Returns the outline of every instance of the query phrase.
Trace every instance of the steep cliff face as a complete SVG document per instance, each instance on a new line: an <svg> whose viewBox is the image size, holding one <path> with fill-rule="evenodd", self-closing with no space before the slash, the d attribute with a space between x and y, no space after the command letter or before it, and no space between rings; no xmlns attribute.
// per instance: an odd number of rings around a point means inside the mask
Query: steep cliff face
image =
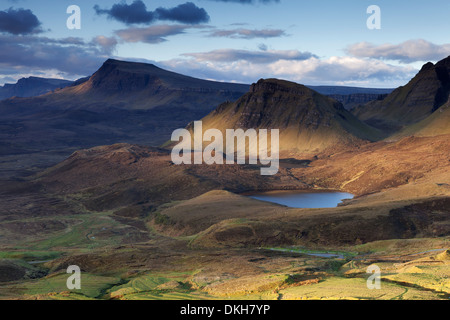
<svg viewBox="0 0 450 320"><path fill-rule="evenodd" d="M392 133L401 129L406 126L422 121L446 103L449 97L450 89L450 56L435 65L431 63L425 64L417 75L406 85L397 89L383 100L371 102L354 110L354 114L360 119L371 125Z"/></svg>
<svg viewBox="0 0 450 320"><path fill-rule="evenodd" d="M319 152L327 148L342 145L352 145L360 143L365 140L375 140L379 137L377 131L358 120L337 101L322 95L302 85L290 82L274 79L259 81L251 86L250 91L234 103L225 103L220 106L203 120L203 129L216 128L223 132L227 129L280 129L280 150L293 151L303 153L310 153Z"/></svg>
<svg viewBox="0 0 450 320"><path fill-rule="evenodd" d="M41 95L52 91L57 89L66 87L72 84L72 81L63 80L57 79L51 79L35 77L21 78L16 84L6 84L2 87L0 87L0 100L1 100L16 96L17 97L31 97Z"/></svg>
<svg viewBox="0 0 450 320"><path fill-rule="evenodd" d="M147 73L143 72L133 72L133 70L126 70L125 68L121 68L121 63L108 60L89 80L86 84L86 86L90 86L92 90L95 90L105 94L129 93L138 91L153 87L158 90L162 83L158 78L158 77L150 72Z"/></svg>
<svg viewBox="0 0 450 320"><path fill-rule="evenodd" d="M359 106L364 105L372 101L380 101L384 99L389 95L387 94L367 94L361 93L359 94L352 94L346 95L336 94L328 95L329 97L334 99L342 103L343 104L345 109L350 110Z"/></svg>

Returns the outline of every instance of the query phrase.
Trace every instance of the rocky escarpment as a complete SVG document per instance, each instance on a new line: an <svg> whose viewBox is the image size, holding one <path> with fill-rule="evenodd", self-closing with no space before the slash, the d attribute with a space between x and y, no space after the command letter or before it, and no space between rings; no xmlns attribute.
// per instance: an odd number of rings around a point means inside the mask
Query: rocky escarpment
<svg viewBox="0 0 450 320"><path fill-rule="evenodd" d="M35 77L21 78L16 84L6 84L2 87L0 87L0 100L6 99L12 97L31 97L41 95L52 91L61 88L63 88L72 84L72 81L57 79L50 79Z"/></svg>
<svg viewBox="0 0 450 320"><path fill-rule="evenodd" d="M417 75L405 86L399 88L382 100L370 102L367 105L356 108L353 113L360 119L371 125L375 126L388 132L392 133L401 129L405 126L413 124L425 119L447 102L449 98L450 90L450 56L436 64L430 63L425 64Z"/></svg>

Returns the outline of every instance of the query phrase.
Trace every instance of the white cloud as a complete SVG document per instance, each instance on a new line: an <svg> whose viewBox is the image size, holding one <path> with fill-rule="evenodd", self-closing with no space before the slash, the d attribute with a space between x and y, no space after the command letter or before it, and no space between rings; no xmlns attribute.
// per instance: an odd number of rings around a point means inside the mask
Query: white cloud
<svg viewBox="0 0 450 320"><path fill-rule="evenodd" d="M398 44L388 44L376 45L365 42L358 43L351 45L346 48L346 52L351 55L362 58L363 57L388 60L395 60L404 63L431 61L438 61L450 55L450 44L444 44L438 45L422 39L417 39L415 40L411 40Z"/></svg>
<svg viewBox="0 0 450 320"><path fill-rule="evenodd" d="M278 50L278 55L272 51L272 57L259 60L245 54L236 54L240 52L225 49L206 53L184 54L190 59L176 59L158 63L164 67L169 68L175 71L214 80L249 83L255 82L260 78L268 78L275 77L310 85L323 84L389 87L393 87L404 84L414 76L417 70L408 66L395 66L379 60L345 56L322 59L312 55L304 59L284 58ZM233 61L229 58L234 55L240 58Z"/></svg>

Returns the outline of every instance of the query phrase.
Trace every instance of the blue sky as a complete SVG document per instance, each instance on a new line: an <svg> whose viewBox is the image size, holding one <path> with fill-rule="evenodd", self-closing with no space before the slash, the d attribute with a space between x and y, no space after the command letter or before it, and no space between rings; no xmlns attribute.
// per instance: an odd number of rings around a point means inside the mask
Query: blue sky
<svg viewBox="0 0 450 320"><path fill-rule="evenodd" d="M450 55L450 43L448 36L450 29L450 1L441 1L327 0L309 1L287 0L250 0L245 1L235 0L161 1L137 0L120 1L90 0L3 0L0 4L0 83L13 82L21 77L33 75L74 79L94 73L108 57L133 61L151 62L161 67L193 76L215 80L251 83L261 78L275 77L313 85L346 85L376 87L394 87L405 84L427 60L435 62ZM81 30L70 30L66 27L67 7L74 4L81 8ZM370 15L366 11L369 5L378 5L381 9L381 30L369 30L365 24ZM23 28L17 28L15 17L22 16Z"/></svg>

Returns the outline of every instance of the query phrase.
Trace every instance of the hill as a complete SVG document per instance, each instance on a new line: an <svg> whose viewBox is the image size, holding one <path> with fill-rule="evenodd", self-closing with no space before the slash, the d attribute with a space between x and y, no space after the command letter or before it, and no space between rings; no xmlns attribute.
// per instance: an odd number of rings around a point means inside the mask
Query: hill
<svg viewBox="0 0 450 320"><path fill-rule="evenodd" d="M130 62L108 59L97 72L86 81L77 86L71 87L47 98L47 104L55 104L62 100L67 103L64 109L85 109L96 111L114 108L130 110L147 110L168 107L193 110L197 112L204 111L209 111L222 102L228 100L235 100L248 90L248 85L217 82L198 79L168 71L151 64Z"/></svg>
<svg viewBox="0 0 450 320"><path fill-rule="evenodd" d="M424 120L448 101L450 90L450 57L440 61L436 64L430 63L425 64L417 75L405 86L400 87L394 91L384 99L379 101L373 101L364 106L358 107L352 111L359 119L371 125L384 130L390 133L394 133L405 127Z"/></svg>
<svg viewBox="0 0 450 320"><path fill-rule="evenodd" d="M55 147L44 139L50 134L58 141L65 140L67 146L90 146L120 141L124 139L128 142L151 143L157 144L161 142L161 136L165 136L179 125L180 118L185 122L204 116L222 102L237 99L248 90L248 86L244 85L215 82L197 79L170 72L149 64L119 61L110 59L105 62L102 67L87 80L79 81L72 86L42 96L30 98L13 98L0 102L0 109L3 115L3 121L8 121L9 126L25 124L19 136L33 136L34 145L42 143L47 147ZM40 133L45 132L46 136L33 131L38 126ZM145 138L140 137L143 133Z"/></svg>
<svg viewBox="0 0 450 320"><path fill-rule="evenodd" d="M184 126L190 121L204 117L218 105L226 101L234 101L248 91L249 86L245 85L216 82L197 79L164 70L149 64L126 62L110 59L105 62L99 70L87 79L81 79L72 85L60 90L36 97L26 98L12 98L0 101L0 111L2 115L0 122L0 156L5 156L0 167L0 177L2 170L7 177L23 168L38 167L46 167L55 164L71 154L76 149L123 142L151 145L158 145L169 139L173 130ZM30 154L33 154L34 160L30 163Z"/></svg>
<svg viewBox="0 0 450 320"><path fill-rule="evenodd" d="M268 79L259 81L251 86L250 91L235 102L224 103L203 119L203 127L205 131L211 128L220 129L223 133L227 129L280 129L280 150L298 153L316 153L332 147L347 146L353 146L369 140L377 140L380 136L376 129L374 129L360 121L343 107L341 103L320 94L302 85L286 81L274 79Z"/></svg>

